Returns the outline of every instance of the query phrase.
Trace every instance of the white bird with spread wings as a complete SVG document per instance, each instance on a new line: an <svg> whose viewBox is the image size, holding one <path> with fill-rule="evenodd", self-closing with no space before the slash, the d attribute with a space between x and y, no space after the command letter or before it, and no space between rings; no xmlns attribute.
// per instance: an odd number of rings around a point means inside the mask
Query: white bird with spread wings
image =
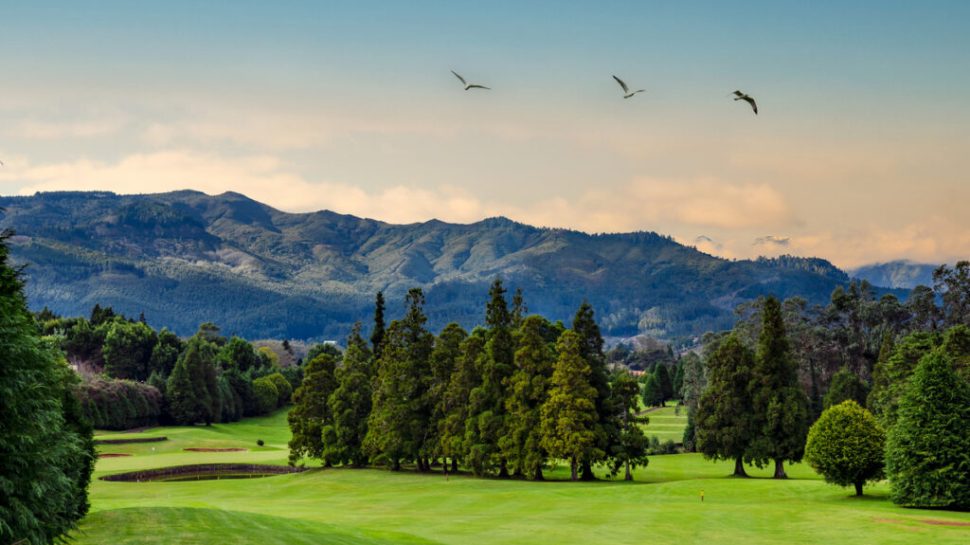
<svg viewBox="0 0 970 545"><path fill-rule="evenodd" d="M452 69L452 73L464 86L464 90L469 91L467 90L474 89L479 89L490 90L490 88L483 85L477 84L471 84L467 83L463 77L453 70Z"/></svg>
<svg viewBox="0 0 970 545"><path fill-rule="evenodd" d="M619 84L623 91L624 95L623 99L628 99L632 97L638 93L645 92L645 89L641 89L631 92L628 87L626 83L615 75L612 75L613 79Z"/></svg>

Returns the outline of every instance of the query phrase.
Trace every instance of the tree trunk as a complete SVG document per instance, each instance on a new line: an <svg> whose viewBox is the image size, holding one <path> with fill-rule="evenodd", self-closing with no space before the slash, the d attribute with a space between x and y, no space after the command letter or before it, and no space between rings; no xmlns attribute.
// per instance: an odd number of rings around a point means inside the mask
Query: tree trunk
<svg viewBox="0 0 970 545"><path fill-rule="evenodd" d="M775 466L774 479L787 479L787 475L785 472L783 464L785 462L781 459L775 459Z"/></svg>
<svg viewBox="0 0 970 545"><path fill-rule="evenodd" d="M544 478L541 465L537 465L535 469L534 476L534 480L538 481L542 481L545 479Z"/></svg>
<svg viewBox="0 0 970 545"><path fill-rule="evenodd" d="M577 461L575 457L571 458L571 481L578 481L578 465Z"/></svg>
<svg viewBox="0 0 970 545"><path fill-rule="evenodd" d="M627 459L625 466L625 480L628 481L632 481L633 479L630 462Z"/></svg>
<svg viewBox="0 0 970 545"><path fill-rule="evenodd" d="M502 459L500 463L500 468L498 476L500 478L508 478L509 474L506 460Z"/></svg>
<svg viewBox="0 0 970 545"><path fill-rule="evenodd" d="M734 471L733 476L738 477L748 477L748 476L744 467L743 460L740 456L735 461L735 467Z"/></svg>
<svg viewBox="0 0 970 545"><path fill-rule="evenodd" d="M856 496L862 496L863 494L863 481L858 481L854 483L856 492Z"/></svg>
<svg viewBox="0 0 970 545"><path fill-rule="evenodd" d="M458 462L457 458L452 458L451 461L451 472L457 474L458 472Z"/></svg>
<svg viewBox="0 0 970 545"><path fill-rule="evenodd" d="M400 471L401 467L401 464L399 459L395 458L392 462L392 465L391 470L394 471Z"/></svg>
<svg viewBox="0 0 970 545"><path fill-rule="evenodd" d="M590 481L595 480L595 476L592 470L591 463L585 460L582 464L582 481Z"/></svg>

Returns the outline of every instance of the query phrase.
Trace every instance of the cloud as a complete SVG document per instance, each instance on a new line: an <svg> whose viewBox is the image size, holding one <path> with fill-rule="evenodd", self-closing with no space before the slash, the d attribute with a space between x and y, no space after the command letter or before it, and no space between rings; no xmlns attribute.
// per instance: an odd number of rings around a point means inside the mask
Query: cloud
<svg viewBox="0 0 970 545"><path fill-rule="evenodd" d="M771 246L788 247L790 244L790 237L778 237L771 235L764 236L755 238L752 244L754 246Z"/></svg>

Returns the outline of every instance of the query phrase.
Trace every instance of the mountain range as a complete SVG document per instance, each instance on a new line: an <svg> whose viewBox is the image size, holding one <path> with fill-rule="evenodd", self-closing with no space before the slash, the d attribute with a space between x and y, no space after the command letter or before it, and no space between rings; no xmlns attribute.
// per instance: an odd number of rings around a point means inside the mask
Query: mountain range
<svg viewBox="0 0 970 545"><path fill-rule="evenodd" d="M884 263L878 263L864 266L848 271L853 278L867 281L871 284L888 288L911 289L918 285L933 286L933 273L939 265L916 263L909 260L897 260Z"/></svg>
<svg viewBox="0 0 970 545"><path fill-rule="evenodd" d="M437 221L400 225L331 212L286 213L233 192L212 196L190 190L163 194L122 195L106 192L50 192L21 197L0 197L0 226L17 232L10 241L12 258L25 265L28 300L33 308L47 307L63 315L86 315L96 302L134 317L143 312L152 326L167 326L183 336L193 333L200 322L215 321L227 333L252 338L341 339L358 319L369 329L375 292L384 290L391 319L403 313L403 295L411 286L425 289L430 328L437 330L452 320L470 328L482 322L489 283L501 276L510 292L521 287L529 311L567 322L585 298L593 305L605 334L619 337L645 334L676 341L732 326L735 305L762 295L801 296L813 303L826 303L834 287L848 283L850 276L823 259L786 257L750 260L728 260L712 256L656 233L590 234L564 229L537 228L497 216L467 225Z"/></svg>

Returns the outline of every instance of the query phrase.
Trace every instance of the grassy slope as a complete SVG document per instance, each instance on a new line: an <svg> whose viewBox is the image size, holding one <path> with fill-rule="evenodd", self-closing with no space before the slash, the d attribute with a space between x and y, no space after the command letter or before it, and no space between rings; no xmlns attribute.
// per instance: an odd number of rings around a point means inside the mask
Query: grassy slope
<svg viewBox="0 0 970 545"><path fill-rule="evenodd" d="M727 478L730 466L708 462L695 455L652 456L649 467L638 471L636 483L610 482L585 483L504 481L370 470L325 470L261 479L166 483L113 483L96 481L91 485L93 508L77 535L79 544L230 543L237 545L416 543L608 543L612 545L656 541L679 543L809 544L816 543L966 543L970 538L970 528L927 524L925 519L970 523L969 513L906 510L895 507L886 499L887 486L875 486L864 499L851 498L849 491L824 484L803 465L791 468L792 480L780 482L764 478L738 480ZM99 460L97 473L189 463L222 461L285 463L288 433L283 412L270 417L208 428L162 428L141 434L169 436L166 443L101 446L102 452L128 452L135 456ZM191 446L252 448L242 453L187 453L180 449ZM562 467L548 475L555 478L566 477ZM255 439L264 439L266 447L256 447ZM767 476L768 470L753 471L758 476ZM706 498L702 504L698 496L703 488Z"/></svg>
<svg viewBox="0 0 970 545"><path fill-rule="evenodd" d="M669 401L665 407L651 411L645 415L649 418L648 424L643 427L645 433L648 437L655 436L662 441L671 440L677 443L682 442L683 438L684 430L687 424L687 419L686 408L682 407L678 409L675 401Z"/></svg>

